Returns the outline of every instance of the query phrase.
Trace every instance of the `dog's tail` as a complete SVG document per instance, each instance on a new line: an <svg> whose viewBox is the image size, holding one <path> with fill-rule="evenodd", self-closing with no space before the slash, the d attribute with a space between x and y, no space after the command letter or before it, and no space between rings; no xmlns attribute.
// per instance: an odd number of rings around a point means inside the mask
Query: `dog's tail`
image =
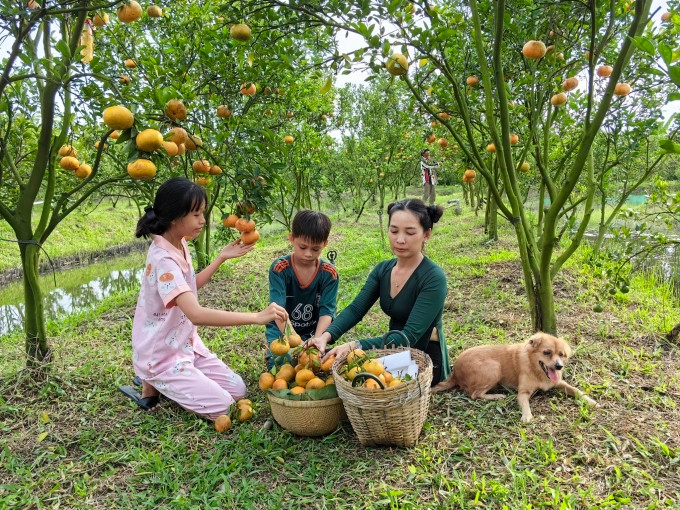
<svg viewBox="0 0 680 510"><path fill-rule="evenodd" d="M437 393L441 392L448 391L457 386L457 382L456 380L455 373L452 373L446 380L439 383L431 388L431 393Z"/></svg>

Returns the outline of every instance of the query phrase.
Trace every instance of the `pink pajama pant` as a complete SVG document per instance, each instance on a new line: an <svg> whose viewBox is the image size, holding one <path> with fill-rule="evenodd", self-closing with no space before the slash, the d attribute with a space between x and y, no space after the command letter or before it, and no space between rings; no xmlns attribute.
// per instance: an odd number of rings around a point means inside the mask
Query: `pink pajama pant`
<svg viewBox="0 0 680 510"><path fill-rule="evenodd" d="M241 377L230 369L227 365L214 355L207 357L196 354L193 363L187 362L178 367L176 366L156 376L145 380L162 394L178 403L186 410L205 417L213 421L222 414L228 414L230 406L246 395L246 387Z"/></svg>

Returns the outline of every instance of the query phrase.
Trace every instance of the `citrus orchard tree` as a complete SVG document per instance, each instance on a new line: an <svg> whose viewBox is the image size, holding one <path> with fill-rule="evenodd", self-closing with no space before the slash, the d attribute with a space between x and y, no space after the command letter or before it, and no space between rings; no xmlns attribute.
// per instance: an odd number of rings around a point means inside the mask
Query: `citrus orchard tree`
<svg viewBox="0 0 680 510"><path fill-rule="evenodd" d="M1 30L13 43L8 55L2 62L2 77L0 81L0 122L3 126L0 138L0 215L14 231L21 259L24 286L26 351L29 366L45 360L49 353L44 324L42 294L38 280L38 264L43 245L58 224L96 191L123 178L120 169L102 170L100 166L103 144L112 130L99 130L100 148L88 151L88 163L78 159L78 153L69 142L72 135L71 125L77 114L73 107L77 100L74 92L96 74L86 67L92 43L92 32L86 20L95 3L86 1L58 4L21 3L2 1ZM118 2L96 4L110 8ZM34 204L41 199L45 202L39 209Z"/></svg>
<svg viewBox="0 0 680 510"><path fill-rule="evenodd" d="M328 49L339 67L361 56L375 73L388 72L404 81L431 121L440 121L478 178L485 180L494 209L512 224L516 233L525 286L535 329L556 333L557 329L552 282L581 242L593 212L596 184L592 146L606 118L614 111L627 108L638 92L636 88L651 77L651 54L645 50L645 37L654 37L654 26L649 24L651 1L588 3L522 1L508 5L505 1L489 2L473 0L460 4L420 2L343 2L328 0L311 6L276 0L249 2L252 9L285 8L296 13L300 23L344 28L363 37L367 45L347 56L332 48ZM520 184L521 168L532 159L540 178L541 198L536 212L527 207ZM559 233L570 216L574 230L568 242L558 250ZM633 57L647 65L629 66Z"/></svg>
<svg viewBox="0 0 680 510"><path fill-rule="evenodd" d="M214 207L227 211L227 197L240 201L239 212L247 217L254 212L253 204L265 205L268 201L263 172L273 171L268 158L256 164L250 155L254 146L264 155L270 141L285 134L261 123L262 111L285 100L285 87L298 81L301 72L308 73L318 60L313 45L324 40L324 33L311 34L312 46L305 45L301 36L293 46L288 25L277 31L266 21L252 29L237 19L225 19L217 7L177 2L167 12L151 4L144 13L138 2L97 2L84 0L66 3L1 1L0 22L3 36L14 42L8 55L3 61L0 83L0 214L15 232L23 270L26 309L25 320L26 350L29 365L37 365L49 355L43 312L42 295L37 276L41 249L58 224L91 197L105 193L128 196L144 205L152 202L157 186L170 176L184 175L209 188L208 221ZM199 265L208 254L207 236L197 242ZM43 205L38 209L34 204L42 199Z"/></svg>

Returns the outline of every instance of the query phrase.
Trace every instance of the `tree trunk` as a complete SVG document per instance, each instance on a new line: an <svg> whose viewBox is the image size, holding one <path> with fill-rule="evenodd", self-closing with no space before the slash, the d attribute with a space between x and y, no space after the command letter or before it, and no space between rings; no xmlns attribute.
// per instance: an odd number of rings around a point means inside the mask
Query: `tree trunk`
<svg viewBox="0 0 680 510"><path fill-rule="evenodd" d="M28 367L39 367L48 355L49 351L46 336L42 295L38 278L39 272L39 248L37 244L20 244L20 250L23 273L23 281L25 305L24 325L26 354Z"/></svg>
<svg viewBox="0 0 680 510"><path fill-rule="evenodd" d="M490 192L488 196L487 211L487 234L488 240L493 241L498 241L498 210L497 205L495 199Z"/></svg>

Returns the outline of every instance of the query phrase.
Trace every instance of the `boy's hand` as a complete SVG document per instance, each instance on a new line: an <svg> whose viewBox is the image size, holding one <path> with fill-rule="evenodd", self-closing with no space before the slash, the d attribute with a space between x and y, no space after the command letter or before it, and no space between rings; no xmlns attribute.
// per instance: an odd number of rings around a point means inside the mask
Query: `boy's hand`
<svg viewBox="0 0 680 510"><path fill-rule="evenodd" d="M257 319L257 323L261 325L265 325L272 321L278 321L286 322L288 319L288 314L286 309L275 303L273 301L267 308L256 314Z"/></svg>
<svg viewBox="0 0 680 510"><path fill-rule="evenodd" d="M319 336L312 338L306 341L304 345L305 348L312 347L312 346L318 349L320 355L323 355L327 344L330 340L330 334L324 333Z"/></svg>
<svg viewBox="0 0 680 510"><path fill-rule="evenodd" d="M236 239L236 240L228 244L223 248L218 257L222 262L228 259L236 258L244 255L253 249L255 245L254 243L247 245L240 242L240 239Z"/></svg>

